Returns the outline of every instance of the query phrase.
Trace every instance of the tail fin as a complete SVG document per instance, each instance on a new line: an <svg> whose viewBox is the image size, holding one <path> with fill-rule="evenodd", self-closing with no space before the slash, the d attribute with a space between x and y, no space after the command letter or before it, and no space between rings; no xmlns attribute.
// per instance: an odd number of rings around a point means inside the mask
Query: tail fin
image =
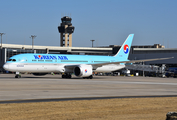
<svg viewBox="0 0 177 120"><path fill-rule="evenodd" d="M122 46L114 57L118 58L120 60L127 60L130 52L132 42L134 35L135 34L130 34L125 41Z"/></svg>

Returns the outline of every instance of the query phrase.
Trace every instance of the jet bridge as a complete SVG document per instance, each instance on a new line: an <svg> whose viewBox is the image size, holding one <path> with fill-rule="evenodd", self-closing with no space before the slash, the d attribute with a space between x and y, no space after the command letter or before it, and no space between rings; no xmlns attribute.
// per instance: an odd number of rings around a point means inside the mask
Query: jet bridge
<svg viewBox="0 0 177 120"><path fill-rule="evenodd" d="M149 65L137 64L133 64L131 65L126 65L125 69L126 69L127 72L130 68L130 70L134 70L137 71L135 70L143 71L143 75L144 77L144 72L153 72L158 73L158 77L160 74L160 76L165 77L166 70L165 72L166 68L166 65L164 64L163 63L161 67L153 65Z"/></svg>
<svg viewBox="0 0 177 120"><path fill-rule="evenodd" d="M145 71L154 72L158 72L159 70L159 66L151 65L147 65L137 64L134 64L130 65L126 65L126 69L135 70Z"/></svg>

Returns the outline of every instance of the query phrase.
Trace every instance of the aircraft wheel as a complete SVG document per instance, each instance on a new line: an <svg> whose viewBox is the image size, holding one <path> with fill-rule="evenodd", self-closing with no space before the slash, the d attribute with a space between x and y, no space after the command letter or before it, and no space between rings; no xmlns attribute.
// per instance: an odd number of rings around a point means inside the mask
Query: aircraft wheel
<svg viewBox="0 0 177 120"><path fill-rule="evenodd" d="M92 75L88 77L83 77L83 79L93 79L93 76Z"/></svg>
<svg viewBox="0 0 177 120"><path fill-rule="evenodd" d="M15 78L21 78L21 75L16 75Z"/></svg>
<svg viewBox="0 0 177 120"><path fill-rule="evenodd" d="M66 78L66 76L64 75L62 75L62 78Z"/></svg>
<svg viewBox="0 0 177 120"><path fill-rule="evenodd" d="M61 78L71 78L71 75L67 74L65 74L61 76L63 77Z"/></svg>
<svg viewBox="0 0 177 120"><path fill-rule="evenodd" d="M68 75L68 78L71 78L71 75Z"/></svg>
<svg viewBox="0 0 177 120"><path fill-rule="evenodd" d="M92 74L91 76L89 76L90 79L94 79L93 78Z"/></svg>

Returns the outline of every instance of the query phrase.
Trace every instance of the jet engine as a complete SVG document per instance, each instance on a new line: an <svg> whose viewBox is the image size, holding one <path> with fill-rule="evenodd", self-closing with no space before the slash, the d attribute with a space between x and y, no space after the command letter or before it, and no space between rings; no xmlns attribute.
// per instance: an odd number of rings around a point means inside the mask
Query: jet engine
<svg viewBox="0 0 177 120"><path fill-rule="evenodd" d="M92 66L90 65L79 65L80 66L76 66L74 69L74 74L79 77L87 77L91 76L93 71L92 70Z"/></svg>

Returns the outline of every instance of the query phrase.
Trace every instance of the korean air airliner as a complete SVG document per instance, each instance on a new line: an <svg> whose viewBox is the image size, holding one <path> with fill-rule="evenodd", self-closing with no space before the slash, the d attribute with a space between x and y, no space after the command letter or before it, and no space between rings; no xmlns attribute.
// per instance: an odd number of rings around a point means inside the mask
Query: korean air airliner
<svg viewBox="0 0 177 120"><path fill-rule="evenodd" d="M128 58L134 34L130 34L125 41L120 49L115 56L107 56L87 55L78 55L58 54L32 54L30 53L26 54L22 54L16 55L12 57L4 64L3 68L8 71L16 72L16 74L15 78L19 78L22 76L18 73L30 72L34 74L34 75L41 74L45 74L50 72L54 72L63 73L62 78L71 78L71 73L74 73L75 76L92 79L93 78L92 73L95 72L110 72L115 71L121 69L125 67L126 63L131 63L147 61L159 60L166 59L170 59L168 58L147 59L145 60L134 60L132 61L128 60Z"/></svg>

